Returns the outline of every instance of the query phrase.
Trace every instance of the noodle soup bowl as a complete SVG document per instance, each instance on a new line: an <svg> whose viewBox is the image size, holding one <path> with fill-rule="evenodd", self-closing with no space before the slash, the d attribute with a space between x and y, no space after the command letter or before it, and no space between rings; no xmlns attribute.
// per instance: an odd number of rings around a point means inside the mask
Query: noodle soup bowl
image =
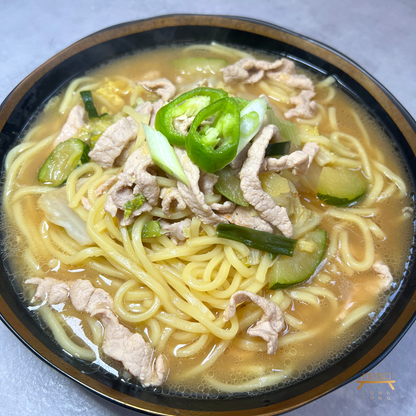
<svg viewBox="0 0 416 416"><path fill-rule="evenodd" d="M92 68L124 55L162 46L209 43L213 41L237 48L249 48L268 54L278 54L289 58L319 74L333 76L344 91L356 101L364 106L385 131L400 154L414 190L416 167L416 126L414 120L387 90L356 64L338 52L320 43L273 25L246 18L213 16L171 15L117 25L88 36L59 53L41 66L20 83L5 100L0 109L0 141L4 155L26 134L28 126L39 113L44 104L72 80ZM144 389L139 385L123 381L99 366L71 357L52 339L31 310L21 288L14 278L9 258L3 250L0 286L0 311L2 320L27 347L51 366L100 396L123 406L150 413L168 415L209 415L219 413L226 415L266 415L279 414L307 403L360 376L381 361L397 343L415 320L416 305L414 251L411 247L402 279L390 296L376 324L343 352L329 361L327 365L301 378L294 384L261 394L248 394L220 395L214 399L204 399L182 393L164 394L158 389Z"/></svg>

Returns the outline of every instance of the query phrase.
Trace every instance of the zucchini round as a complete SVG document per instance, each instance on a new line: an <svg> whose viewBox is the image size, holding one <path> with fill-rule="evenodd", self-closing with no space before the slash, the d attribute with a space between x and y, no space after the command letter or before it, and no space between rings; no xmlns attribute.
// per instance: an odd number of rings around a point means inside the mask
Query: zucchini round
<svg viewBox="0 0 416 416"><path fill-rule="evenodd" d="M339 206L347 206L352 204L362 197L366 193L368 185L367 181L361 172L349 170L344 168L338 169L328 167L324 167L319 178L317 193L319 199L328 205Z"/></svg>
<svg viewBox="0 0 416 416"><path fill-rule="evenodd" d="M306 234L303 240L316 244L316 249L312 252L308 252L300 251L296 248L294 251L293 257L281 256L273 266L269 273L269 287L273 290L280 289L292 286L308 279L313 275L323 258L326 246L326 231L319 228Z"/></svg>

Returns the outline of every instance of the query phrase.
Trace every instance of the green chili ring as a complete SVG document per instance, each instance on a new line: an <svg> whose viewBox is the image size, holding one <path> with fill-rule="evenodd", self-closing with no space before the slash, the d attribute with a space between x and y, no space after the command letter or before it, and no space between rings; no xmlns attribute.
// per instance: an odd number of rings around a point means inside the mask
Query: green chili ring
<svg viewBox="0 0 416 416"><path fill-rule="evenodd" d="M204 87L196 88L181 95L163 107L157 112L155 120L155 128L166 137L171 144L176 146L185 147L185 143L186 135L179 132L173 127L173 119L178 116L178 114L174 114L179 106L185 102L185 101L198 96L202 96L209 97L211 103L212 103L221 98L228 96L226 92L222 90Z"/></svg>
<svg viewBox="0 0 416 416"><path fill-rule="evenodd" d="M191 126L186 139L186 151L191 160L204 171L209 173L213 173L221 169L233 160L237 154L237 150L240 137L240 112L238 104L233 98L227 97L214 102L200 111L196 116ZM205 126L202 130L198 131L201 123L212 116L215 117L211 127ZM210 134L213 130L215 134Z"/></svg>

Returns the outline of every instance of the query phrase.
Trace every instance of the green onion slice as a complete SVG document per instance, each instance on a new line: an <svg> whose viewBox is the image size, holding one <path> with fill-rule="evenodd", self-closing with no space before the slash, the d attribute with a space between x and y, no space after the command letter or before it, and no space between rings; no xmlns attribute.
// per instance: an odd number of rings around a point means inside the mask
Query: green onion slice
<svg viewBox="0 0 416 416"><path fill-rule="evenodd" d="M143 123L142 124L152 159L157 165L167 173L188 186L189 186L189 183L173 149L166 137L161 133Z"/></svg>
<svg viewBox="0 0 416 416"><path fill-rule="evenodd" d="M94 104L92 96L91 91L81 91L80 94L84 104L86 110L88 114L89 119L98 118L99 116ZM103 116L104 116L108 114L104 113Z"/></svg>
<svg viewBox="0 0 416 416"><path fill-rule="evenodd" d="M219 224L216 229L216 233L218 237L234 240L242 243L249 247L275 254L282 254L288 256L293 256L294 250L296 246L297 240L292 239L277 235L262 231L254 230L249 228L231 224Z"/></svg>
<svg viewBox="0 0 416 416"><path fill-rule="evenodd" d="M260 97L252 101L244 107L240 114L240 138L238 147L237 151L237 155L241 152L250 141L257 133L260 129L265 115L267 110L267 104L264 98Z"/></svg>

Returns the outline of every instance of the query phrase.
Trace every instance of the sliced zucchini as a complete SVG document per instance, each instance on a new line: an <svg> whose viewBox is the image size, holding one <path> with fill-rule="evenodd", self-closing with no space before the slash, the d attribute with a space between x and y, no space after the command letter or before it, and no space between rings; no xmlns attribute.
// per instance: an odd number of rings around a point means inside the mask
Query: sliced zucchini
<svg viewBox="0 0 416 416"><path fill-rule="evenodd" d="M360 171L352 171L345 168L337 169L324 166L319 179L317 193L319 199L329 205L340 206L346 206L350 205L356 201L366 193L368 184L367 181Z"/></svg>
<svg viewBox="0 0 416 416"><path fill-rule="evenodd" d="M227 166L215 173L218 177L218 181L215 185L215 189L224 196L231 201L235 203L240 206L249 207L249 203L245 199L243 195L240 185L240 180L236 172L229 166Z"/></svg>
<svg viewBox="0 0 416 416"><path fill-rule="evenodd" d="M55 187L64 184L72 171L78 166L85 163L89 163L90 159L88 155L90 148L86 143L79 139L75 138L71 138L57 145L56 147L48 157L41 168L38 174L38 179L41 183Z"/></svg>
<svg viewBox="0 0 416 416"><path fill-rule="evenodd" d="M173 67L181 71L185 74L190 74L198 72L201 72L205 74L217 74L220 70L228 65L227 61L223 59L207 58L186 58L174 60L172 63Z"/></svg>
<svg viewBox="0 0 416 416"><path fill-rule="evenodd" d="M308 243L314 244L315 248L313 252L307 251L299 251L303 244L299 244L297 248L294 251L293 257L281 256L273 266L269 273L269 287L273 290L285 288L297 284L310 278L313 274L321 262L325 252L326 244L326 231L319 228L306 234L302 240Z"/></svg>

